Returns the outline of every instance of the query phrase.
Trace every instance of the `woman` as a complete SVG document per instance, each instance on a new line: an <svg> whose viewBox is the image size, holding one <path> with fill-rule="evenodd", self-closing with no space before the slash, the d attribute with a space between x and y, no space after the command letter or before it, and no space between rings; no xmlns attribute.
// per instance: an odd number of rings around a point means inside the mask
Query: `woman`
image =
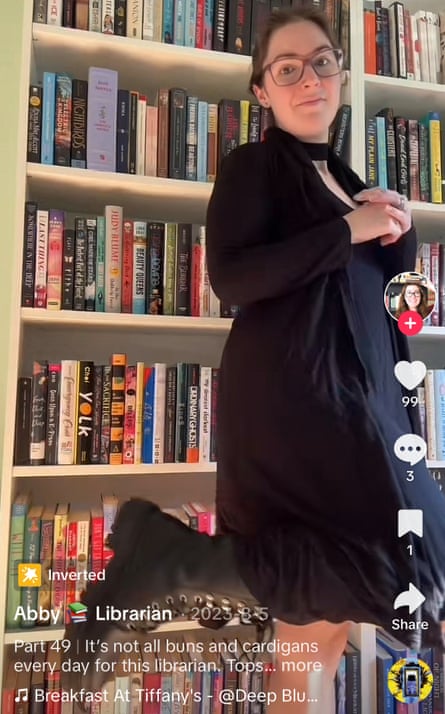
<svg viewBox="0 0 445 714"><path fill-rule="evenodd" d="M410 282L404 284L401 291L395 316L398 319L403 312L408 311L414 311L419 313L423 319L429 316L433 308L428 306L426 290L417 282Z"/></svg>
<svg viewBox="0 0 445 714"><path fill-rule="evenodd" d="M272 110L275 124L263 143L242 145L223 160L206 216L209 278L220 299L241 306L225 347L221 365L218 425L217 515L220 534L212 538L194 532L161 512L153 503L136 500L125 503L117 518L110 544L115 551L103 582L89 585L84 600L93 616L67 633L84 652L87 639L106 639L111 660L116 630L95 618L96 606L135 607L154 601L176 603L181 592L190 600L202 593L222 596L247 603L246 620L262 619L264 605L276 620L276 639L315 645L311 657L323 663L323 691L332 693L334 676L347 636L349 621L377 623L389 629L395 616L394 599L413 584L427 597L423 607L411 615L403 607L403 618L411 625L422 619L429 629L396 633L411 648L427 643L443 645L438 622L445 591L443 548L445 540L445 506L423 463L415 465L408 480L406 465L394 457L393 444L401 434L418 430L417 414L402 407L403 390L394 378L394 363L409 357L406 341L384 309L384 287L395 274L414 269L416 241L408 206L395 191L366 190L359 178L327 148L328 131L339 106L342 77L341 53L323 15L308 9L275 13L264 27L253 57L252 88L259 102ZM396 525L398 508L424 508L424 538L398 540ZM289 686L308 691L308 673L288 674L279 655L269 688L278 692ZM285 703L279 697L269 713L308 712L308 704ZM305 659L303 646L292 661ZM102 675L98 674L88 681L96 687ZM325 702L318 711L328 714L330 706ZM119 637L129 637L123 626Z"/></svg>

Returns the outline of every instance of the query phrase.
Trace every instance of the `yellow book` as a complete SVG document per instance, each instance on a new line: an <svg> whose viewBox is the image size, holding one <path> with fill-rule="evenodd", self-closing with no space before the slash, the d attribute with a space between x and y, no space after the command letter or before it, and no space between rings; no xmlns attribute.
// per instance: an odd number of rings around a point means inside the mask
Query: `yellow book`
<svg viewBox="0 0 445 714"><path fill-rule="evenodd" d="M430 160L430 172L431 194L431 199L433 203L442 203L442 179L441 156L441 129L440 120L435 113L429 114Z"/></svg>
<svg viewBox="0 0 445 714"><path fill-rule="evenodd" d="M240 145L248 142L249 136L249 122L250 102L247 100L240 100L240 139L239 141Z"/></svg>

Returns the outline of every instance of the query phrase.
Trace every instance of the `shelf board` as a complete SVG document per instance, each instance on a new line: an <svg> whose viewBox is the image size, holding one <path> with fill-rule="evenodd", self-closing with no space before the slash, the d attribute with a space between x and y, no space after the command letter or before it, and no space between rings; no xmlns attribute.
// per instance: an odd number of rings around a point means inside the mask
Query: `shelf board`
<svg viewBox="0 0 445 714"><path fill-rule="evenodd" d="M103 215L105 205L123 205L125 215L136 219L199 223L204 222L206 209L214 183L208 183L97 171L32 163L27 163L29 199L35 201L43 208L60 208L67 211Z"/></svg>
<svg viewBox="0 0 445 714"><path fill-rule="evenodd" d="M115 466L109 465L74 465L64 466L60 465L54 466L45 465L41 466L22 466L13 468L13 477L18 478L43 478L78 477L89 478L97 476L117 477L122 476L151 476L177 474L186 476L198 473L216 473L216 462L202 462L200 463L190 463L132 464Z"/></svg>
<svg viewBox="0 0 445 714"><path fill-rule="evenodd" d="M54 311L36 308L21 308L21 319L24 324L33 326L57 329L61 327L77 329L95 330L102 329L123 330L148 332L193 333L212 333L225 334L230 330L233 320L229 318L187 317L177 316L149 315L103 313L80 311Z"/></svg>
<svg viewBox="0 0 445 714"><path fill-rule="evenodd" d="M60 327L93 330L103 329L140 331L149 332L190 333L211 333L224 334L228 333L233 323L231 318L186 317L176 316L101 313L81 311L54 311L37 308L21 308L21 321L27 325L56 329ZM417 340L428 339L445 339L445 326L441 327L425 326L419 334L411 338Z"/></svg>
<svg viewBox="0 0 445 714"><path fill-rule="evenodd" d="M104 67L119 71L119 87L138 91L146 96L150 104L154 104L160 87L182 87L189 93L209 102L218 102L221 98L252 99L248 89L251 61L250 56L199 49L67 28L57 27L41 24L34 24L32 30L34 54L39 75L34 81L41 80L43 71L66 72L77 79L87 79L89 66Z"/></svg>
<svg viewBox="0 0 445 714"><path fill-rule="evenodd" d="M386 106L393 106L396 114L420 118L430 111L444 112L445 108L445 85L396 78L365 74L365 86L367 114L371 115Z"/></svg>
<svg viewBox="0 0 445 714"><path fill-rule="evenodd" d="M26 642L45 642L63 639L65 631L64 628L56 627L17 629L6 631L4 638L4 644L9 645L13 644L18 640L22 640ZM200 630L204 628L196 621L183 619L164 623L151 633L155 636L161 633L170 632L181 632L187 630ZM234 618L226 624L225 627L236 627L240 625L239 618Z"/></svg>
<svg viewBox="0 0 445 714"><path fill-rule="evenodd" d="M419 341L418 340L445 340L445 327L424 326L420 333L408 339Z"/></svg>
<svg viewBox="0 0 445 714"><path fill-rule="evenodd" d="M445 461L438 461L426 460L427 467L430 469L445 469Z"/></svg>

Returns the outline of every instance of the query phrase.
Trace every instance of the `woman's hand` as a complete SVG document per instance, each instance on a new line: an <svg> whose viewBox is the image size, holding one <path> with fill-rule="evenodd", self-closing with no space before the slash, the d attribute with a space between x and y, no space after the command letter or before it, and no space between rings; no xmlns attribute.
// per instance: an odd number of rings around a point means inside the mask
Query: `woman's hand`
<svg viewBox="0 0 445 714"><path fill-rule="evenodd" d="M396 191L392 190L375 187L376 188L365 189L361 191L353 197L356 202L382 203L389 204L394 207L391 213L392 217L400 224L401 233L399 235L390 233L380 238L380 242L382 246L390 245L395 242L405 233L411 228L412 220L410 205L407 199Z"/></svg>

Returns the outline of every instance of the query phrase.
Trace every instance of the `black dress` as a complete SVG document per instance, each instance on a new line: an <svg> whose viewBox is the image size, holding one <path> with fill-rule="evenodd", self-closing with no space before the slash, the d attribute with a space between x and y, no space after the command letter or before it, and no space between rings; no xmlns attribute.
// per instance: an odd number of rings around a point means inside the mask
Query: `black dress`
<svg viewBox="0 0 445 714"><path fill-rule="evenodd" d="M429 628L394 632L413 649L427 644L442 645L439 621L445 595L445 501L423 462L414 466L415 481L407 481L407 467L393 455L394 440L404 433L420 432L417 410L403 408L401 398L405 392L393 375L395 361L409 358L407 341L383 306L384 285L397 273L415 269L416 239L414 227L394 245L382 248L377 240L352 247L349 226L341 217L352 209L326 187L311 161L328 157L329 170L350 197L365 186L356 175L324 145L303 143L281 129L271 128L262 144L246 144L236 149L223 161L209 205L207 217L207 261L212 288L223 301L240 307L222 354L218 403L218 465L216 502L219 530L235 535L237 557L246 583L274 617L299 625L319 620L369 622L391 629L393 618L402 618L413 627L422 619ZM397 510L408 506L424 510L424 537L397 537ZM411 616L406 607L394 611L393 600L413 583L427 599ZM406 547L413 544L413 556Z"/></svg>

